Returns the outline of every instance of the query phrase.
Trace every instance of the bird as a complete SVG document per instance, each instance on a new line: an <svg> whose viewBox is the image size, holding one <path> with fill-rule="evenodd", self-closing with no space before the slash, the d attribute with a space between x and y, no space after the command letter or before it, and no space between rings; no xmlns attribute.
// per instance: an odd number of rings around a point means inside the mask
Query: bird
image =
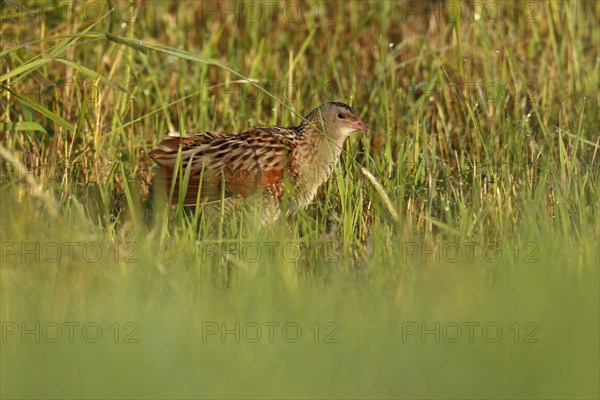
<svg viewBox="0 0 600 400"><path fill-rule="evenodd" d="M255 196L261 198L263 207L262 223L267 224L278 218L284 207L286 215L306 207L313 201L319 187L328 180L339 158L345 140L355 131L368 131L367 127L353 107L341 102L328 102L312 110L297 126L285 127L254 127L240 133L207 132L182 135L176 132L166 137L148 155L158 164L152 185L162 187L161 191L167 195L172 190L171 205L180 203L185 206L201 205L209 209L230 213L250 198ZM189 173L186 186L183 178ZM284 194L287 201L283 208Z"/></svg>

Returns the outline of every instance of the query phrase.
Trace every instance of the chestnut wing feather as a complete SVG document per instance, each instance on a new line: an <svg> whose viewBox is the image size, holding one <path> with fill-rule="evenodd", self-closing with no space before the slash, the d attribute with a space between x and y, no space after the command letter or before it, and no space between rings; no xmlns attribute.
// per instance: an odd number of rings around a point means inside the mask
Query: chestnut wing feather
<svg viewBox="0 0 600 400"><path fill-rule="evenodd" d="M160 142L156 149L150 152L149 156L160 165L160 171L155 177L167 191L171 188L179 153L181 153L181 165L177 168L172 203L176 204L179 198L179 187L186 170L190 164L190 176L184 198L184 205L194 205L199 197L202 202L219 200L223 194L224 198L237 197L247 197L262 191L266 188L278 186L282 179L288 165L290 154L295 146L293 136L280 129L256 128L236 135L210 132L199 135L190 135L182 137L167 137Z"/></svg>

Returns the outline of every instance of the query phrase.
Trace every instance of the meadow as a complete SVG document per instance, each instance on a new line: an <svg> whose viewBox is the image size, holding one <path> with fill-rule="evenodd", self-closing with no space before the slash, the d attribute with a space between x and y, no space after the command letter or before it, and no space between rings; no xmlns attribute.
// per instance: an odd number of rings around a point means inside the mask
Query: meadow
<svg viewBox="0 0 600 400"><path fill-rule="evenodd" d="M229 2L207 1L95 1L1 2L0 116L0 398L600 398L600 275L600 154L599 89L600 8L595 1L351 1ZM249 211L232 217L205 215L202 208L164 207L147 201L153 163L146 154L169 132L242 131L253 126L296 125L307 112L325 101L344 101L356 108L371 131L352 135L332 176L310 207L263 229Z"/></svg>

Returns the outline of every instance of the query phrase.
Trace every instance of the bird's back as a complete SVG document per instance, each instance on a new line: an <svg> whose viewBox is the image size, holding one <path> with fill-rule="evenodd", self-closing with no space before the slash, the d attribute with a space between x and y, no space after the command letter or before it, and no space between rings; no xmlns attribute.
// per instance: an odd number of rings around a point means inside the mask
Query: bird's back
<svg viewBox="0 0 600 400"><path fill-rule="evenodd" d="M189 176L183 197L183 205L194 205L198 202L207 203L232 198L245 198L260 192L276 197L281 196L282 182L291 165L293 151L296 145L294 129L285 128L254 128L239 134L228 134L208 132L202 134L181 136L173 134L160 142L155 150L150 151L149 155L159 166L159 171L155 176L153 186L160 186L168 192L174 186L172 203L177 205L180 195L179 190L189 169Z"/></svg>

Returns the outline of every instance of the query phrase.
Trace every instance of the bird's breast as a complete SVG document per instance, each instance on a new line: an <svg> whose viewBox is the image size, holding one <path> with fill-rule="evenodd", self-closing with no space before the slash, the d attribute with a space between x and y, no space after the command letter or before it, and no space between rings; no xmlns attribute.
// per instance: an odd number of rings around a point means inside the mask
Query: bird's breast
<svg viewBox="0 0 600 400"><path fill-rule="evenodd" d="M296 153L293 158L295 162L293 166L294 173L299 191L300 192L297 200L300 207L304 208L311 203L315 196L319 187L328 180L339 158L341 152L341 148L334 145L328 146L319 145L315 146L300 146L296 149Z"/></svg>

